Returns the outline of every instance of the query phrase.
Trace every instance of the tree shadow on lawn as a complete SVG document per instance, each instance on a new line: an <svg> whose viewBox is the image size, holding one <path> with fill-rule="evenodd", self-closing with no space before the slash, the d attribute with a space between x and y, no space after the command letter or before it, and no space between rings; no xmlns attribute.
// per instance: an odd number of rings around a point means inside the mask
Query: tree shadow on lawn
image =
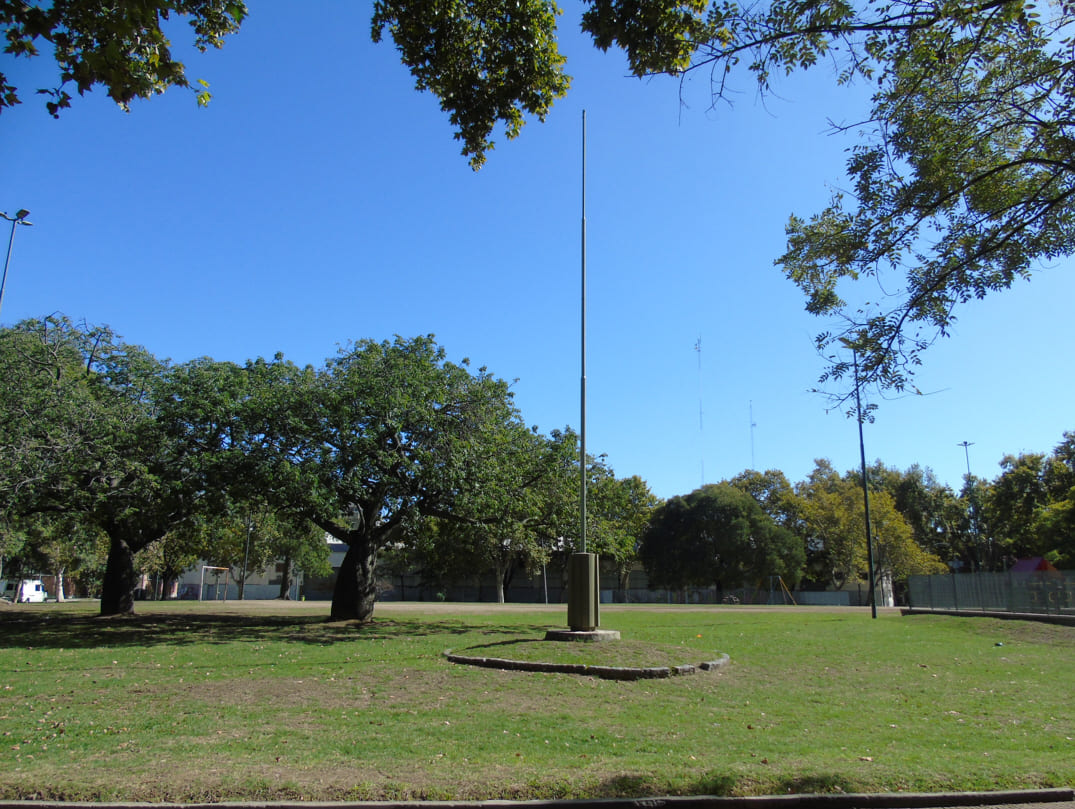
<svg viewBox="0 0 1075 809"><path fill-rule="evenodd" d="M507 635L516 639L531 634L540 638L548 627L528 624L497 625L398 619L374 620L368 623L334 621L324 616L284 616L203 614L155 614L113 618L84 615L53 615L22 612L5 614L0 626L0 648L79 649L164 645L217 644L240 642L262 643L283 641L323 646L343 642L351 643L425 637L477 634L486 636Z"/></svg>
<svg viewBox="0 0 1075 809"><path fill-rule="evenodd" d="M753 779L745 780L733 774L710 771L677 790L676 794L688 797L692 796L743 797L746 786L752 795L759 786L765 795L845 794L856 790L855 784L839 776L828 774L804 775L774 779L771 783L756 784ZM639 774L619 774L604 781L596 788L594 797L615 798L651 798L655 796L669 794L668 784L658 776Z"/></svg>

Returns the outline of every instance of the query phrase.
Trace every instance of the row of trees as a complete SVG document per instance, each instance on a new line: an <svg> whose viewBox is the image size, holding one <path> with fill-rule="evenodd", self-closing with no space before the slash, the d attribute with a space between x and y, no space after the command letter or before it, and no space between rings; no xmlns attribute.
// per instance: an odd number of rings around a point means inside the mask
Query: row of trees
<svg viewBox="0 0 1075 809"><path fill-rule="evenodd" d="M377 558L382 550L409 551L435 564L493 566L502 582L518 564L536 565L577 534L578 441L570 430L544 435L522 422L507 384L485 370L450 362L431 336L349 344L321 367L299 367L280 356L239 364L202 359L173 366L102 328L82 326L55 315L0 331L0 377L6 381L0 416L0 496L5 554L19 552L57 571L74 566L104 543L106 559L100 585L102 614L132 613L141 571L172 577L198 558L256 571L270 559L283 558L285 573L297 562L309 572L325 571L325 533L348 546L333 594L332 617L365 620L372 615L377 591ZM595 547L613 559L632 559L637 511L656 502L640 479L618 480L598 458L587 464L596 507L590 532Z"/></svg>
<svg viewBox="0 0 1075 809"><path fill-rule="evenodd" d="M173 366L106 329L77 325L58 315L0 331L0 377L6 382L0 413L0 556L19 558L29 567L93 579L99 569L102 614L131 613L142 573L172 581L198 559L250 573L279 562L283 595L296 565L313 575L328 574L326 533L348 547L333 593L333 617L367 620L377 598L378 558L389 550L393 570L422 570L429 580L448 581L481 571L494 573L500 600L515 571L533 570L574 548L579 526L577 436L568 429L544 435L521 421L508 385L485 370L450 362L432 337L351 343L320 367L299 367L279 356L239 364L202 359ZM640 477L618 478L600 457L588 459L588 545L617 567L623 589L632 566L641 560L654 586L740 585L778 574L787 582L839 587L861 578L867 566L861 476L820 461L806 480L792 485L780 471L750 472L660 504ZM971 570L1001 570L1014 557L1045 556L1060 566L1075 565L1075 433L1067 433L1053 453L1006 456L995 481L967 477L959 494L937 482L928 469L896 470L878 462L868 472L876 564L898 580L915 573L943 571L952 561Z"/></svg>
<svg viewBox="0 0 1075 809"><path fill-rule="evenodd" d="M736 587L779 574L791 587L803 580L813 586L838 588L865 577L868 569L864 497L861 473L857 470L842 475L827 461L820 459L807 479L792 485L779 470L747 471L724 483L705 486L683 497L676 497L659 506L641 539L640 556L653 585L665 587L705 586ZM915 466L904 472L877 462L867 471L875 565L898 582L914 574L943 573L950 568L966 571L1004 571L1016 558L1043 557L1060 568L1075 568L1075 432L1068 432L1051 454L1024 454L1002 458L1001 472L992 482L968 475L959 493L938 482L929 470Z"/></svg>

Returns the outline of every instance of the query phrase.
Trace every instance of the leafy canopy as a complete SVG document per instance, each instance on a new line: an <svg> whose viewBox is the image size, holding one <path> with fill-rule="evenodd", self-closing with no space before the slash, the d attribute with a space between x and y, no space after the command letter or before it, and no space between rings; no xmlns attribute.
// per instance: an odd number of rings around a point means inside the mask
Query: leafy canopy
<svg viewBox="0 0 1075 809"><path fill-rule="evenodd" d="M777 525L750 494L727 483L706 485L685 496L672 498L657 508L642 539L639 556L652 586L674 588L694 585L705 586L712 584L730 587L756 582L769 575L780 575L793 585L800 579L806 553L802 541L789 530Z"/></svg>
<svg viewBox="0 0 1075 809"><path fill-rule="evenodd" d="M372 23L372 37L378 43L387 29L415 79L416 89L433 91L456 130L455 138L463 142L463 154L470 156L472 168L480 168L493 144L490 132L501 122L509 139L519 135L527 113L544 121L554 101L566 93L570 80L562 70L566 60L558 51L555 33L559 8L550 0L376 0Z"/></svg>
<svg viewBox="0 0 1075 809"><path fill-rule="evenodd" d="M23 0L0 0L0 20L6 41L4 52L17 57L39 56L41 47L50 47L59 72L59 86L36 91L49 97L46 109L55 117L72 102L67 87L72 86L81 96L98 84L107 88L108 95L125 111L132 100L160 94L172 86L190 88L184 64L172 56L171 42L165 31L171 18L187 18L194 35L193 44L200 50L222 47L224 36L236 32L248 13L245 3L234 0L152 0L146 3L60 0L49 3L28 3ZM0 72L0 110L21 103L17 88ZM198 81L197 102L203 106L209 102L208 83Z"/></svg>
<svg viewBox="0 0 1075 809"><path fill-rule="evenodd" d="M1032 3L997 2L970 7L945 3L900 3L889 7L894 20L903 19L904 31L865 35L862 40L867 61L852 61L852 67L879 82L863 141L853 149L846 168L854 186L809 220L793 216L788 225L788 250L777 262L806 295L808 311L838 318L842 325L817 337L818 347L828 353L830 366L822 381L848 373L847 357L831 351L845 341L859 352L861 380L898 390L908 388L923 351L952 328L959 305L1013 285L1047 261L1072 254L1075 244L1075 164L1072 159L1075 62L1070 51L1071 10L1066 4L1046 7L1040 20ZM856 280L872 281L865 293Z"/></svg>

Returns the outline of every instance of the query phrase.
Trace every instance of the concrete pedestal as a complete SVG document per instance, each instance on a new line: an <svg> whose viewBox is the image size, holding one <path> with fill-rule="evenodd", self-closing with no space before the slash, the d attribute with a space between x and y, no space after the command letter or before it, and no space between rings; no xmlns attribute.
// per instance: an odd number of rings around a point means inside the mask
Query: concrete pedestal
<svg viewBox="0 0 1075 809"><path fill-rule="evenodd" d="M548 630L545 636L546 641L593 642L603 642L621 640L620 631L613 630L595 629L587 631L563 630Z"/></svg>
<svg viewBox="0 0 1075 809"><path fill-rule="evenodd" d="M599 614L599 600L598 579L599 571L597 554L588 553L574 553L569 559L568 605L568 625L572 631L592 631L600 625Z"/></svg>

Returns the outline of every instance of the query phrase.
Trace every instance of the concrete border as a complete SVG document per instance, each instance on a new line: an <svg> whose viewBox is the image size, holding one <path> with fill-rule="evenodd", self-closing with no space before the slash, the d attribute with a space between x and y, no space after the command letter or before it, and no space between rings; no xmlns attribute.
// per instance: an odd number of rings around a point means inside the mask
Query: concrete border
<svg viewBox="0 0 1075 809"><path fill-rule="evenodd" d="M473 657L455 654L451 649L444 651L444 655L450 663L512 671L562 673L596 677L603 679L630 681L646 679L660 679L718 669L730 663L730 658L726 653L716 660L703 662L696 665L686 665L667 667L620 667L565 663L549 663L533 661L520 661L490 657Z"/></svg>
<svg viewBox="0 0 1075 809"><path fill-rule="evenodd" d="M1062 803L1075 801L1075 790L1068 788L1034 790L1013 790L993 792L840 794L811 794L743 797L696 796L581 800L393 801L376 802L372 801L347 802L319 801L160 803L116 802L108 803L47 801L0 801L0 809L222 809L375 809L853 809L927 809L933 807L1008 806L1016 804Z"/></svg>
<svg viewBox="0 0 1075 809"><path fill-rule="evenodd" d="M957 609L937 609L918 607L905 607L900 610L902 615L907 616L930 615L942 615L960 617L986 617L1007 620L1018 620L1042 622L1068 626L1075 626L1075 614L1025 613L993 610Z"/></svg>

